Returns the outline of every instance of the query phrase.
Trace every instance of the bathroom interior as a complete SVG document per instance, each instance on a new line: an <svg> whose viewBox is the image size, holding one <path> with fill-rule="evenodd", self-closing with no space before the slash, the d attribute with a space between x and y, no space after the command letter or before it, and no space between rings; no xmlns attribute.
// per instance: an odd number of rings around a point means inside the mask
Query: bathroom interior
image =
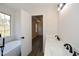
<svg viewBox="0 0 79 59"><path fill-rule="evenodd" d="M79 56L79 3L0 3L0 56ZM35 22L37 23L33 25L33 22ZM41 25L38 24L42 23L41 24ZM41 19L43 20L40 20ZM41 28L38 28L39 27Z"/></svg>

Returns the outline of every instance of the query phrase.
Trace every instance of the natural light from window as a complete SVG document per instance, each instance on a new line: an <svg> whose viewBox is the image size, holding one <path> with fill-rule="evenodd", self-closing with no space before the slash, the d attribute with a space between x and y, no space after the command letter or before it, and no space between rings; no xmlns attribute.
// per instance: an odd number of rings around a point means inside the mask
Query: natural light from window
<svg viewBox="0 0 79 59"><path fill-rule="evenodd" d="M0 33L2 37L10 36L10 16L6 14L2 13L0 13Z"/></svg>

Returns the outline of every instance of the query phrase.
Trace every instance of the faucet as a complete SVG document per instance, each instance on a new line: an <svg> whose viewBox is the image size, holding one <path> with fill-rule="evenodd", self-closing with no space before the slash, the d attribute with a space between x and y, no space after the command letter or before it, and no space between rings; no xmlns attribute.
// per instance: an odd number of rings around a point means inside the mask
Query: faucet
<svg viewBox="0 0 79 59"><path fill-rule="evenodd" d="M73 53L72 46L70 44L67 43L63 45L65 46L67 50L69 50L70 53Z"/></svg>
<svg viewBox="0 0 79 59"><path fill-rule="evenodd" d="M73 56L77 56L77 52L74 51Z"/></svg>
<svg viewBox="0 0 79 59"><path fill-rule="evenodd" d="M55 35L55 36L60 42L60 39L58 35Z"/></svg>

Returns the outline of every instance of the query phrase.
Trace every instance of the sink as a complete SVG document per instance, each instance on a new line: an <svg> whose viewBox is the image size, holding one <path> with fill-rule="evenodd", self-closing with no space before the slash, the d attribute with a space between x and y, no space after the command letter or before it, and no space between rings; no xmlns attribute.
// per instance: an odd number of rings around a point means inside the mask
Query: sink
<svg viewBox="0 0 79 59"><path fill-rule="evenodd" d="M57 40L52 38L48 38L46 41L45 49L44 56L72 56L71 52L70 54L68 50L66 50L64 46L63 47L64 43L63 41L57 41Z"/></svg>

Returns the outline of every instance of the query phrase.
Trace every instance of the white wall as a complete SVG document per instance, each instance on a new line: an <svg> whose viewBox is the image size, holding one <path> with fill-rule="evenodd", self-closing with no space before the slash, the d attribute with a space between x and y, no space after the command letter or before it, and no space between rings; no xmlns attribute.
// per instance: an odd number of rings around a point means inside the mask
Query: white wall
<svg viewBox="0 0 79 59"><path fill-rule="evenodd" d="M57 33L57 17L58 19L57 15L58 17L56 5L39 5L41 6L37 6L34 8L33 6L30 12L32 15L43 15L43 50L44 50L46 38L46 35L52 34L53 37L53 34Z"/></svg>
<svg viewBox="0 0 79 59"><path fill-rule="evenodd" d="M74 4L69 4L64 7L63 10L62 9L59 15L60 19L59 18L59 23L58 26L59 24L58 28L59 27L58 31L59 29L59 34L63 41L64 40L66 42L67 42L79 49L79 4L75 3L77 4L72 3Z"/></svg>
<svg viewBox="0 0 79 59"><path fill-rule="evenodd" d="M14 28L15 30L14 26L15 14L14 15L15 11L14 10L3 4L0 4L0 12L10 15L11 15L11 36L10 37L6 37L5 41L8 42L14 40L15 40L14 35Z"/></svg>
<svg viewBox="0 0 79 59"><path fill-rule="evenodd" d="M21 30L21 10L18 10L15 14L15 31L14 36L15 34L15 39L22 39L20 38Z"/></svg>

